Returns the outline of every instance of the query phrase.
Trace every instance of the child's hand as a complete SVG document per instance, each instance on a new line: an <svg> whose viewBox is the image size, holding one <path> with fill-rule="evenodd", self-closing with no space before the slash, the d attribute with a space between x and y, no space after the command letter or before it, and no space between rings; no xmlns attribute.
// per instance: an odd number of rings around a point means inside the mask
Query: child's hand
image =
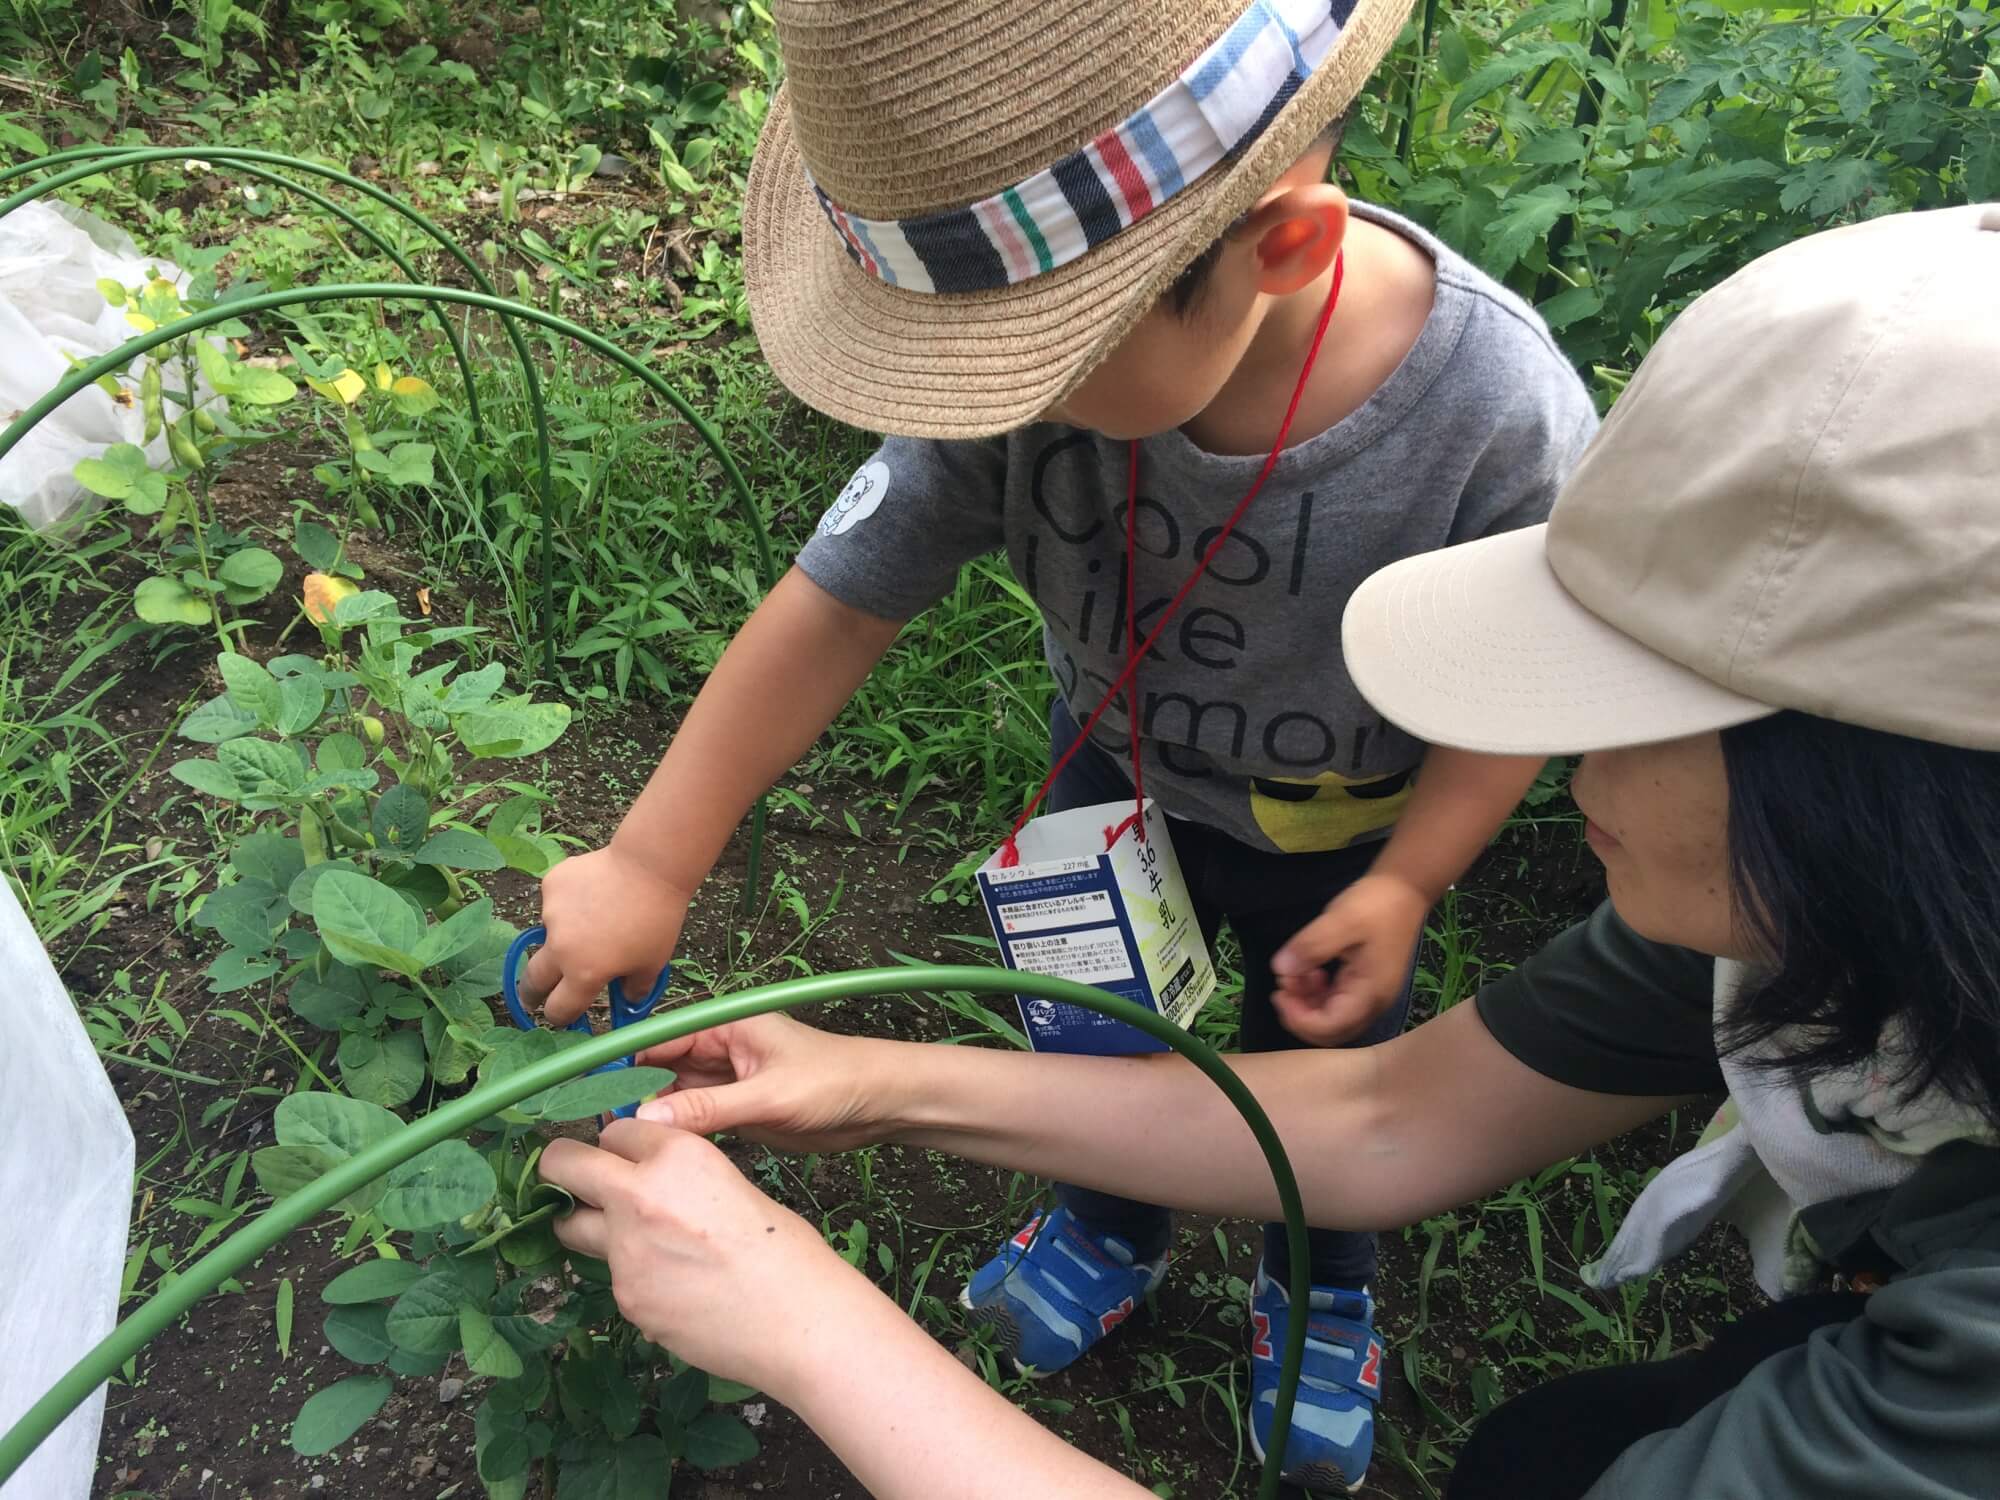
<svg viewBox="0 0 2000 1500"><path fill-rule="evenodd" d="M522 974L523 1000L532 1008L544 995L543 1013L551 1025L564 1027L584 1012L614 978L622 981L627 995L636 1000L648 993L674 952L686 915L690 896L615 845L561 861L542 881L542 919L548 941L531 956Z"/></svg>
<svg viewBox="0 0 2000 1500"><path fill-rule="evenodd" d="M1284 1026L1303 1041L1320 1046L1335 1045L1361 1033L1400 997L1431 900L1422 890L1398 876L1372 873L1352 883L1332 901L1321 916L1302 930L1273 957L1272 968L1279 981L1273 1000ZM1324 966L1337 960L1338 968L1329 976Z"/></svg>

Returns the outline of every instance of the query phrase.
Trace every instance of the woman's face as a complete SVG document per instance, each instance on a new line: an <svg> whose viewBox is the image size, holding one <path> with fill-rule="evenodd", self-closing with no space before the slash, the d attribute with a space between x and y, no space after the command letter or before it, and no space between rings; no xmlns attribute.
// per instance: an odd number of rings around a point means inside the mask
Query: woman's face
<svg viewBox="0 0 2000 1500"><path fill-rule="evenodd" d="M1621 918L1641 936L1721 957L1750 959L1755 953L1739 932L1730 892L1728 853L1728 790L1719 734L1711 733L1675 741L1586 755L1573 781L1573 795L1587 818L1586 839L1605 867L1611 900Z"/></svg>

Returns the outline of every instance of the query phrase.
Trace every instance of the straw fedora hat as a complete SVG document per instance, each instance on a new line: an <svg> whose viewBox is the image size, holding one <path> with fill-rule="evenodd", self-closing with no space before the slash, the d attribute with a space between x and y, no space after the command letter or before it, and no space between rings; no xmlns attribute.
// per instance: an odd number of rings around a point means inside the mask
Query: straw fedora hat
<svg viewBox="0 0 2000 1500"><path fill-rule="evenodd" d="M1020 426L1053 406L1113 350L1185 266L1230 226L1351 102L1401 30L1411 0L772 0L788 80L774 99L751 170L744 210L745 277L756 330L773 370L803 401L840 420L874 431L938 438L982 437Z"/></svg>

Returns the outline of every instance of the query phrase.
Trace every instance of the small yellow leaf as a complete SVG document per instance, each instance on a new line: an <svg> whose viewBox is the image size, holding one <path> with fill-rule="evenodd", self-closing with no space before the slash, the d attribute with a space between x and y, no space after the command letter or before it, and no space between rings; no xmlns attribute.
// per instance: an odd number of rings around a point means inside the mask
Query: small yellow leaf
<svg viewBox="0 0 2000 1500"><path fill-rule="evenodd" d="M367 384L363 377L349 367L331 381L324 381L309 377L307 383L314 390L329 399L336 400L345 405L352 405L367 390Z"/></svg>
<svg viewBox="0 0 2000 1500"><path fill-rule="evenodd" d="M417 599L422 616L427 618L431 616L432 611L431 598L431 590L427 587L420 587L417 591Z"/></svg>
<svg viewBox="0 0 2000 1500"><path fill-rule="evenodd" d="M424 380L415 376L403 376L394 380L391 390L393 400L406 415L421 416L441 405L440 399L432 386Z"/></svg>
<svg viewBox="0 0 2000 1500"><path fill-rule="evenodd" d="M140 333L147 333L155 330L158 325L153 319L142 313L128 310L125 316L129 324Z"/></svg>
<svg viewBox="0 0 2000 1500"><path fill-rule="evenodd" d="M376 390L381 391L388 391L391 387L394 378L391 369L384 363L378 363L374 373Z"/></svg>
<svg viewBox="0 0 2000 1500"><path fill-rule="evenodd" d="M353 581L321 573L315 572L306 575L303 584L303 605L307 617L315 623L322 624L329 622L341 600L358 592L358 586Z"/></svg>

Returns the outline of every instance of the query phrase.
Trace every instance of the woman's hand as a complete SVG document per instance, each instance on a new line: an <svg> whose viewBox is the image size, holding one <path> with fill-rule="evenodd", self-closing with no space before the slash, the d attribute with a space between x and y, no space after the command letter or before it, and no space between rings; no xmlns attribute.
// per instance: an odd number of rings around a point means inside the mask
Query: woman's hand
<svg viewBox="0 0 2000 1500"><path fill-rule="evenodd" d="M677 1076L672 1091L642 1106L638 1118L702 1135L728 1131L793 1152L848 1150L884 1139L907 1076L895 1066L895 1053L911 1051L910 1045L833 1035L774 1014L694 1033L639 1053L639 1064L675 1069ZM921 1068L925 1048L906 1065Z"/></svg>
<svg viewBox="0 0 2000 1500"><path fill-rule="evenodd" d="M618 1308L646 1336L710 1373L751 1384L783 1400L794 1400L797 1352L810 1347L813 1324L874 1298L871 1286L841 1260L809 1225L752 1186L713 1144L695 1135L645 1121L620 1120L603 1132L599 1149L568 1138L551 1142L540 1160L541 1176L575 1196L580 1206L555 1228L565 1246L609 1262Z"/></svg>

